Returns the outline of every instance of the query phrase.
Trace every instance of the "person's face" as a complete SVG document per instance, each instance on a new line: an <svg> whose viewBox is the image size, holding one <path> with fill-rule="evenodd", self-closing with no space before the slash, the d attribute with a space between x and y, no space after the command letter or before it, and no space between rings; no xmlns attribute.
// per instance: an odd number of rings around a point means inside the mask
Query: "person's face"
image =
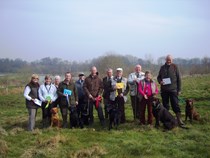
<svg viewBox="0 0 210 158"><path fill-rule="evenodd" d="M91 75L95 76L97 72L97 70L94 66L91 70Z"/></svg>
<svg viewBox="0 0 210 158"><path fill-rule="evenodd" d="M167 57L166 60L166 64L169 65L172 63L172 58L171 57Z"/></svg>
<svg viewBox="0 0 210 158"><path fill-rule="evenodd" d="M55 85L59 85L60 81L60 79L56 78L54 81Z"/></svg>
<svg viewBox="0 0 210 158"><path fill-rule="evenodd" d="M32 82L37 83L38 83L39 79L40 78L32 78Z"/></svg>
<svg viewBox="0 0 210 158"><path fill-rule="evenodd" d="M107 70L107 76L110 77L111 77L113 73L110 69L108 72Z"/></svg>
<svg viewBox="0 0 210 158"><path fill-rule="evenodd" d="M46 80L45 78L45 82L48 86L50 84L52 80L50 79L52 78L47 78Z"/></svg>
<svg viewBox="0 0 210 158"><path fill-rule="evenodd" d="M152 77L150 73L147 73L145 76L146 80L151 80L151 76Z"/></svg>
<svg viewBox="0 0 210 158"><path fill-rule="evenodd" d="M71 79L71 75L72 74L69 73L65 74L65 79L66 81L70 81Z"/></svg>
<svg viewBox="0 0 210 158"><path fill-rule="evenodd" d="M123 72L121 71L117 71L116 73L117 77L122 77Z"/></svg>
<svg viewBox="0 0 210 158"><path fill-rule="evenodd" d="M135 70L137 73L141 72L141 66L137 66L136 65Z"/></svg>
<svg viewBox="0 0 210 158"><path fill-rule="evenodd" d="M81 80L84 80L85 78L85 76L79 76L80 81Z"/></svg>

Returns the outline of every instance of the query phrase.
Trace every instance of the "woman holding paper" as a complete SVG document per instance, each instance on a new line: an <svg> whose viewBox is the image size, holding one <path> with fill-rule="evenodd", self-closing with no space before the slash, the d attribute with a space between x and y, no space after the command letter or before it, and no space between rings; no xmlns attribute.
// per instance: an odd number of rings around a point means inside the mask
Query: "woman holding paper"
<svg viewBox="0 0 210 158"><path fill-rule="evenodd" d="M152 125L152 121L153 117L152 112L152 103L154 95L157 95L158 93L158 89L156 83L152 80L152 76L150 72L148 71L146 71L145 74L145 79L139 82L139 92L143 97L141 101L140 108L140 124L144 125L146 124L145 117L146 106L147 106L148 116L147 123L150 125Z"/></svg>
<svg viewBox="0 0 210 158"><path fill-rule="evenodd" d="M35 127L35 120L37 112L37 110L41 105L38 99L39 98L38 96L39 82L38 84L39 78L37 74L33 74L31 77L31 79L30 83L27 84L24 91L24 96L26 100L26 107L28 110L29 115L28 128L29 131L33 131Z"/></svg>
<svg viewBox="0 0 210 158"><path fill-rule="evenodd" d="M53 83L52 85L52 79L50 75L46 75L45 78L45 83L40 86L39 91L39 97L42 102L42 108L43 128L46 128L50 126L51 116L51 108L54 107L55 102L57 98L57 89Z"/></svg>
<svg viewBox="0 0 210 158"><path fill-rule="evenodd" d="M67 128L67 124L68 108L71 106L76 106L78 103L78 95L76 86L74 82L72 81L72 77L70 72L66 72L64 81L63 81L59 84L57 92L59 97L60 102L59 104L61 111L63 122L62 128Z"/></svg>

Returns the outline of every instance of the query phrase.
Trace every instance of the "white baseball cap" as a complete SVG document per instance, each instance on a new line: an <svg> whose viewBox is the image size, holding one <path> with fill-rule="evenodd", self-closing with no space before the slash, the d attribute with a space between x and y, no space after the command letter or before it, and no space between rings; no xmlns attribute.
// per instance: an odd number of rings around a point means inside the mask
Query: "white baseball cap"
<svg viewBox="0 0 210 158"><path fill-rule="evenodd" d="M121 68L117 68L116 71L123 71L123 69Z"/></svg>

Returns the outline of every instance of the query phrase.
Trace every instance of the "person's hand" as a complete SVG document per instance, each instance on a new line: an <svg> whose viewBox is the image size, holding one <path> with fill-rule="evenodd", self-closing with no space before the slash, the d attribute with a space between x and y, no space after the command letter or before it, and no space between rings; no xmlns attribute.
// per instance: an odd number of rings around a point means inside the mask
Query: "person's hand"
<svg viewBox="0 0 210 158"><path fill-rule="evenodd" d="M66 94L62 94L66 97L69 95Z"/></svg>
<svg viewBox="0 0 210 158"><path fill-rule="evenodd" d="M32 98L31 101L35 102L35 99Z"/></svg>
<svg viewBox="0 0 210 158"><path fill-rule="evenodd" d="M89 95L89 99L93 99L93 97L90 93Z"/></svg>
<svg viewBox="0 0 210 158"><path fill-rule="evenodd" d="M147 95L145 93L144 98L147 99L148 99Z"/></svg>
<svg viewBox="0 0 210 158"><path fill-rule="evenodd" d="M177 94L178 96L181 95L181 91L180 90Z"/></svg>
<svg viewBox="0 0 210 158"><path fill-rule="evenodd" d="M164 82L162 81L161 80L160 85L164 85Z"/></svg>
<svg viewBox="0 0 210 158"><path fill-rule="evenodd" d="M122 92L119 96L122 97L124 96Z"/></svg>
<svg viewBox="0 0 210 158"><path fill-rule="evenodd" d="M76 101L75 104L78 105L78 101Z"/></svg>

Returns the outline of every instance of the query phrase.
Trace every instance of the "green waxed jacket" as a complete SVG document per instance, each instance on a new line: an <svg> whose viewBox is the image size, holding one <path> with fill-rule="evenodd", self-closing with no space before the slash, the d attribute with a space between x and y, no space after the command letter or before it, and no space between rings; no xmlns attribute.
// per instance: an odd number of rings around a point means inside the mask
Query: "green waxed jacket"
<svg viewBox="0 0 210 158"><path fill-rule="evenodd" d="M171 84L165 85L161 85L161 92L181 92L181 77L178 67L174 64L173 63L169 65L165 64L162 66L161 66L157 79L160 84L161 82L164 78L170 78L171 80Z"/></svg>
<svg viewBox="0 0 210 158"><path fill-rule="evenodd" d="M74 82L72 81L69 82L71 83L67 83L65 80L59 84L57 92L59 97L60 101L59 105L62 107L66 107L66 106L75 105L77 100L78 103L78 94L77 89ZM67 98L63 93L65 88L66 89L73 91L72 92L71 96L67 97L69 98L69 103L71 105L69 105L68 105Z"/></svg>

